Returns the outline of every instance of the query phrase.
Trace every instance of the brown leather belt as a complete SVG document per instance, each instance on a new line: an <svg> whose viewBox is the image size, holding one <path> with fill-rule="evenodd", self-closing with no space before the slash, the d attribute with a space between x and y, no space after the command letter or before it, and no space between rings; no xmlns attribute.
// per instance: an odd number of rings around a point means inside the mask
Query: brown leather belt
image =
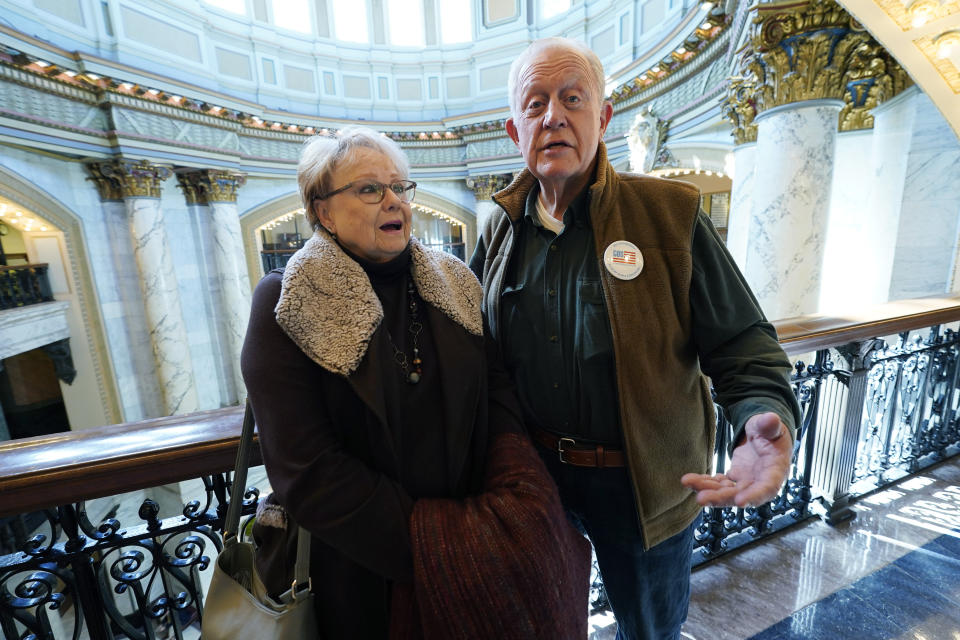
<svg viewBox="0 0 960 640"><path fill-rule="evenodd" d="M604 468L605 467L624 467L626 464L624 451L615 449L609 449L601 445L588 445L580 443L571 438L559 436L537 428L531 428L530 432L533 439L540 444L550 450L558 453L561 462L575 466Z"/></svg>

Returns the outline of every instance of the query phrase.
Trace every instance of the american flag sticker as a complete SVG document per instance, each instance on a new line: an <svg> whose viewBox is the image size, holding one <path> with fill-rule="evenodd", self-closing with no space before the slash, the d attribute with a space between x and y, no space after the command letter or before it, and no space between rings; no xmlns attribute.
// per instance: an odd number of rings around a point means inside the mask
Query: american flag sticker
<svg viewBox="0 0 960 640"><path fill-rule="evenodd" d="M604 264L609 273L619 279L628 280L635 278L643 270L643 257L637 246L627 240L619 240L610 244L604 252Z"/></svg>

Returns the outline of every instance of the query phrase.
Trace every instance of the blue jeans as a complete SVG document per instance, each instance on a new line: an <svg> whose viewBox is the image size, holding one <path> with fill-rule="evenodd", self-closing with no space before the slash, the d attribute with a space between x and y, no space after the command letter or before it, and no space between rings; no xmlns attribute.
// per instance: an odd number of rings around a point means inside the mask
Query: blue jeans
<svg viewBox="0 0 960 640"><path fill-rule="evenodd" d="M686 619L690 594L690 578L695 522L685 530L644 552L629 474L626 468L584 468L561 463L557 454L537 444L537 449L557 484L562 501L572 522L589 537L594 547L606 592L618 624L617 640L674 640L679 638L681 626Z"/></svg>

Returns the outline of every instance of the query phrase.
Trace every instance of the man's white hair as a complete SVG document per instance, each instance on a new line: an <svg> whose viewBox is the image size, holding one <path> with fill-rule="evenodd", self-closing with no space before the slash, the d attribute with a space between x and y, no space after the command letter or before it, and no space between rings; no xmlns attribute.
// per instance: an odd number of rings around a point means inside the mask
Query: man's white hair
<svg viewBox="0 0 960 640"><path fill-rule="evenodd" d="M529 60L541 52L548 49L560 49L579 55L587 64L591 72L590 82L592 86L593 96L598 103L603 101L604 97L605 76L602 63L597 55L582 41L564 37L549 37L533 41L511 65L508 78L508 97L510 110L513 117L518 115L517 109L518 105L517 82L520 73Z"/></svg>

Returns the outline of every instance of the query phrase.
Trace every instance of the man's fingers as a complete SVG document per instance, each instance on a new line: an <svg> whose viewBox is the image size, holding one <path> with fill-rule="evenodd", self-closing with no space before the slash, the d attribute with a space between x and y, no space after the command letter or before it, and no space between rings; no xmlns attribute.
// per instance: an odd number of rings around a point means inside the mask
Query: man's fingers
<svg viewBox="0 0 960 640"><path fill-rule="evenodd" d="M703 474L688 473L681 477L681 483L685 486L696 491L716 489L735 486L734 481L721 474L714 476Z"/></svg>
<svg viewBox="0 0 960 640"><path fill-rule="evenodd" d="M717 507L734 506L738 490L736 486L730 486L721 488L698 491L695 496L699 505L706 506Z"/></svg>

